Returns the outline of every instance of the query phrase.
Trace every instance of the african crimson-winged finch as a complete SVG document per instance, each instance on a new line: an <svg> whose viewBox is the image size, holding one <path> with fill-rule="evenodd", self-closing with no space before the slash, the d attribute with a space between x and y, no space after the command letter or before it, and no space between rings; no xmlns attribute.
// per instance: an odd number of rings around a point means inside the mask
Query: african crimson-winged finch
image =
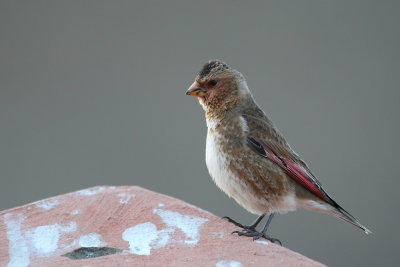
<svg viewBox="0 0 400 267"><path fill-rule="evenodd" d="M217 186L229 196L233 198L248 211L259 216L252 225L246 226L226 217L230 221L241 227L244 231L234 231L240 235L251 236L255 239L263 236L273 241L280 241L265 234L274 213L282 213L299 208L321 212L333 215L361 229L366 233L371 233L368 229L362 225L350 214L341 207L326 193L308 167L292 149L270 120L254 101L242 74L218 60L212 60L205 64L185 94L197 97L205 112L208 130L206 145L206 163L210 174ZM255 228L266 215L270 215L262 231L258 232Z"/></svg>

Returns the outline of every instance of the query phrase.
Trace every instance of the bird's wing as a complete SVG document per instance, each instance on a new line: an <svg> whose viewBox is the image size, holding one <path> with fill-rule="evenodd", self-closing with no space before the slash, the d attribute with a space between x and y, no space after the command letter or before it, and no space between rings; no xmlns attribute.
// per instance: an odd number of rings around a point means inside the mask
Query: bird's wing
<svg viewBox="0 0 400 267"><path fill-rule="evenodd" d="M260 109L258 107L245 111L241 116L246 120L247 126L247 143L249 147L261 156L270 160L276 164L286 172L288 176L295 180L307 190L324 201L325 201L337 210L333 214L363 230L366 234L371 233L367 228L359 223L353 216L334 201L323 189L320 183L311 172L305 162L301 160L299 156L292 150L286 141L272 123Z"/></svg>
<svg viewBox="0 0 400 267"><path fill-rule="evenodd" d="M260 155L270 160L275 163L280 167L292 178L315 195L334 206L338 206L328 195L323 189L320 183L312 173L308 167L290 147L278 131L272 124L265 115L262 117L244 116L248 125L249 129L247 138L247 142L250 148Z"/></svg>
<svg viewBox="0 0 400 267"><path fill-rule="evenodd" d="M269 159L278 165L291 177L298 182L308 190L314 194L334 207L338 211L333 214L363 230L366 234L371 233L371 231L364 226L359 223L350 213L345 210L332 199L328 195L322 188L320 184L316 178L305 168L300 164L296 162L289 159L290 155L285 154L283 150L275 146L270 142L265 142L258 140L254 137L248 136L247 141L250 147L260 155ZM280 151L280 155L279 153L275 151Z"/></svg>
<svg viewBox="0 0 400 267"><path fill-rule="evenodd" d="M255 151L263 157L267 158L275 163L285 171L290 177L294 179L307 189L317 196L326 201L331 203L331 198L327 194L322 188L321 185L315 177L310 173L308 169L304 167L301 163L294 161L292 156L288 152L283 149L278 147L271 142L266 141L262 141L256 138L251 136L247 136L247 141L249 146Z"/></svg>

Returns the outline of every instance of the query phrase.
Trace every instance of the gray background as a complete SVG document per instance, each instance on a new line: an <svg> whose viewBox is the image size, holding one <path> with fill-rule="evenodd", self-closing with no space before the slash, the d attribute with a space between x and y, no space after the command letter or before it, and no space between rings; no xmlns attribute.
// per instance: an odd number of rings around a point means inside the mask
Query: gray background
<svg viewBox="0 0 400 267"><path fill-rule="evenodd" d="M207 59L220 58L244 74L258 103L270 116L295 150L303 157L331 195L375 233L368 236L355 228L335 218L306 211L299 211L276 217L272 223L271 233L282 240L285 246L327 264L335 266L394 265L398 260L399 216L399 156L399 87L400 7L398 1L273 1L248 4L243 1L213 1L194 3L171 1L25 1L0 1L0 209L6 209L48 197L96 185L137 185L182 199L220 216L228 215L244 223L250 223L254 218L216 188L208 174L204 161L206 128L203 111L195 99L183 94Z"/></svg>

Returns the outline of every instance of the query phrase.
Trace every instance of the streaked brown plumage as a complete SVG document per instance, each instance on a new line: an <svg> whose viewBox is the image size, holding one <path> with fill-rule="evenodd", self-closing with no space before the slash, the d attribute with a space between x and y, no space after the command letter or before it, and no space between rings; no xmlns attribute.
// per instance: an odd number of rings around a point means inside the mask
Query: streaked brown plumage
<svg viewBox="0 0 400 267"><path fill-rule="evenodd" d="M204 65L196 77L194 82L188 90L187 94L197 97L205 111L208 130L206 150L206 163L211 176L219 188L249 211L260 216L251 226L245 226L228 219L244 229L240 234L258 238L262 236L267 237L265 233L274 213L281 213L297 209L307 209L334 215L352 224L361 229L366 233L371 232L363 226L352 216L342 208L322 189L321 185L306 165L292 149L277 129L260 108L255 103L242 74L218 60L212 60ZM254 229L265 215L271 215L261 234Z"/></svg>

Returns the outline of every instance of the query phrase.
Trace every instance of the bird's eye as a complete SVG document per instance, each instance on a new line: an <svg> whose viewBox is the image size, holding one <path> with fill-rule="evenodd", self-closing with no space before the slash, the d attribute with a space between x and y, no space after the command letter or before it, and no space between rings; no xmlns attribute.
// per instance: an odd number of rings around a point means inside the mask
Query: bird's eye
<svg viewBox="0 0 400 267"><path fill-rule="evenodd" d="M216 85L218 83L217 80L210 80L208 83L208 85L212 87Z"/></svg>

